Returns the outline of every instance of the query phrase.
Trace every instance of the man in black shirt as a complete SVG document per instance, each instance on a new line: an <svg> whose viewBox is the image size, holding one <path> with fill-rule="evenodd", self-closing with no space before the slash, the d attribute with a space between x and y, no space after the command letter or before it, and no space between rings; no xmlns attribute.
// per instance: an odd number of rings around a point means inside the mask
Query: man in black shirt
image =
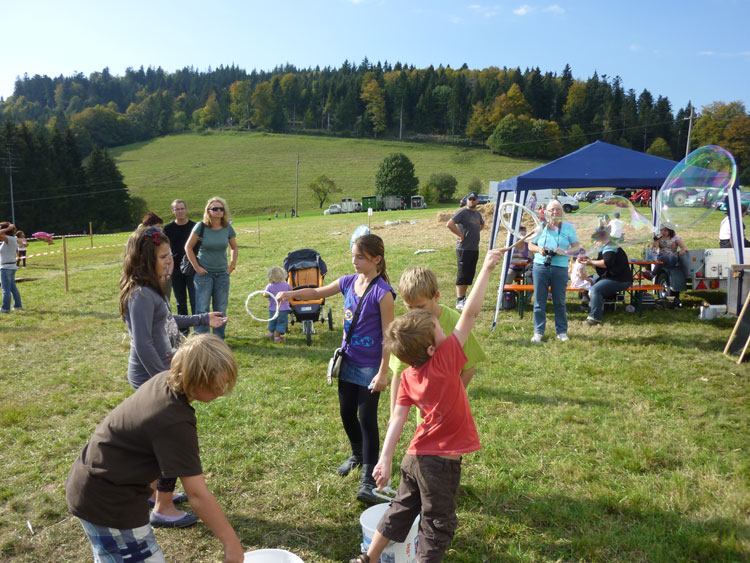
<svg viewBox="0 0 750 563"><path fill-rule="evenodd" d="M188 315L187 299L189 294L190 312L195 315L195 289L192 276L185 276L180 270L179 266L185 253L184 247L196 222L187 219L186 205L183 200L177 199L171 203L171 209L175 219L162 229L169 239L175 266L171 277L170 284L166 289L167 299L170 299L171 290L174 290L177 314L182 315ZM184 334L189 333L189 329L185 329Z"/></svg>

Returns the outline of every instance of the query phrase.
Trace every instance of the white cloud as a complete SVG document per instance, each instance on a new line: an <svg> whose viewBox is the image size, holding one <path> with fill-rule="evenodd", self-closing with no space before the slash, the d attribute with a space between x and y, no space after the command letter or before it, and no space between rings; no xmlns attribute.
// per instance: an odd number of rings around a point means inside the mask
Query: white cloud
<svg viewBox="0 0 750 563"><path fill-rule="evenodd" d="M556 14L561 15L565 13L565 10L557 4L554 4L544 8L543 12L552 13Z"/></svg>
<svg viewBox="0 0 750 563"><path fill-rule="evenodd" d="M750 51L726 52L717 52L708 50L706 51L699 51L697 55L704 56L709 56L732 57L750 57Z"/></svg>
<svg viewBox="0 0 750 563"><path fill-rule="evenodd" d="M642 50L642 46L638 44L634 43L633 43L629 45L628 49L632 52L637 52Z"/></svg>
<svg viewBox="0 0 750 563"><path fill-rule="evenodd" d="M472 4L468 6L469 10L478 14L486 18L491 18L496 16L500 14L500 6L496 5L491 6L487 5Z"/></svg>
<svg viewBox="0 0 750 563"><path fill-rule="evenodd" d="M523 4L525 5L522 5L518 8L514 10L513 11L514 14L518 16L525 16L530 14L533 10L532 6L527 5Z"/></svg>

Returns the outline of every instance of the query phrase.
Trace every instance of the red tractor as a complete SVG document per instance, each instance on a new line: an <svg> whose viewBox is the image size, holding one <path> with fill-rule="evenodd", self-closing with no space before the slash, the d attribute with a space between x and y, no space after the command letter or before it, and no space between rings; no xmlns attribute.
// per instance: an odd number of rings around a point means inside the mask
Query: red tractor
<svg viewBox="0 0 750 563"><path fill-rule="evenodd" d="M643 206L651 206L652 189L640 189L628 198L633 204L637 204Z"/></svg>

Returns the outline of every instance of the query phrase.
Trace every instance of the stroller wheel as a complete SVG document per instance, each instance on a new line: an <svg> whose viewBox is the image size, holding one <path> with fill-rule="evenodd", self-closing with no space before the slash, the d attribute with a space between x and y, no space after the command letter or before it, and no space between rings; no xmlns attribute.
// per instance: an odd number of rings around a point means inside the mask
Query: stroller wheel
<svg viewBox="0 0 750 563"><path fill-rule="evenodd" d="M311 334L309 331L306 335L306 342L307 346L311 346Z"/></svg>
<svg viewBox="0 0 750 563"><path fill-rule="evenodd" d="M333 331L333 324L332 311L330 307L328 309L327 315L329 330Z"/></svg>

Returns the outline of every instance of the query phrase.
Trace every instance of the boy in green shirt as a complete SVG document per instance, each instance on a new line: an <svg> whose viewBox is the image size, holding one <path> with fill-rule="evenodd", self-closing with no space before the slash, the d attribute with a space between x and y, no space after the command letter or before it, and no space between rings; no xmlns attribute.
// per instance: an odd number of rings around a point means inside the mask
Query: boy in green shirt
<svg viewBox="0 0 750 563"><path fill-rule="evenodd" d="M438 302L440 295L436 276L430 269L419 266L414 266L406 269L401 276L398 288L407 310L422 309L429 311L436 317L445 334L452 333L460 317L460 313L447 307L441 306ZM460 377L466 389L474 375L474 366L486 360L486 356L474 335L470 333L463 347L464 352L468 359L461 372ZM389 366L393 373L391 384L390 411L392 416L400 383L401 374L408 366L399 360L395 355L391 355Z"/></svg>

